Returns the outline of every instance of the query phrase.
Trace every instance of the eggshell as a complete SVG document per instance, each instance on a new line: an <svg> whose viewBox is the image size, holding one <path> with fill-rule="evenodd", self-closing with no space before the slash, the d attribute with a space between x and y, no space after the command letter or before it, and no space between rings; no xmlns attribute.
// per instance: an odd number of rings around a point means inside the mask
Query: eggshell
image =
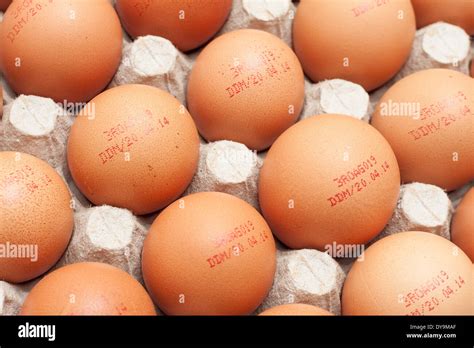
<svg viewBox="0 0 474 348"><path fill-rule="evenodd" d="M321 316L329 316L333 315L333 314L321 308L315 306L304 304L284 304L286 305L281 305L270 308L259 314L261 316Z"/></svg>
<svg viewBox="0 0 474 348"><path fill-rule="evenodd" d="M0 152L0 279L13 283L18 283L33 279L44 273L56 263L65 250L72 235L73 223L73 212L70 205L71 197L66 184L53 168L43 161L28 154L11 152Z"/></svg>
<svg viewBox="0 0 474 348"><path fill-rule="evenodd" d="M200 132L209 141L230 140L239 142L254 150L262 150L270 146L281 133L295 122L302 108L304 100L304 76L296 55L283 41L271 34L258 30L244 29L227 33L212 41L199 55L190 75L187 93L188 106Z"/></svg>
<svg viewBox="0 0 474 348"><path fill-rule="evenodd" d="M0 11L5 11L8 7L11 4L12 0L0 0Z"/></svg>
<svg viewBox="0 0 474 348"><path fill-rule="evenodd" d="M19 315L157 315L151 299L141 284L126 272L107 264L91 262L83 262L69 265L58 269L47 275L35 285L27 297Z"/></svg>
<svg viewBox="0 0 474 348"><path fill-rule="evenodd" d="M363 2L359 0L301 0L293 23L293 40L294 48L306 74L314 81L338 78L351 81L361 85L369 91L381 86L398 72L408 57L411 50L416 28L413 9L409 0Z"/></svg>
<svg viewBox="0 0 474 348"><path fill-rule="evenodd" d="M468 34L473 35L474 33L474 0L452 0L448 1L444 0L412 0L412 4L415 12L417 27L420 28L436 22L441 21L457 25L464 29Z"/></svg>
<svg viewBox="0 0 474 348"><path fill-rule="evenodd" d="M436 185L449 191L461 186L474 178L474 80L468 76L456 71L445 69L428 69L408 76L394 84L383 96L380 100L373 115L371 123L381 132L391 145L397 157L403 183L418 182Z"/></svg>
<svg viewBox="0 0 474 348"><path fill-rule="evenodd" d="M113 76L120 62L122 46L122 33L119 18L108 0L83 1L85 0L51 1L32 0L27 1L17 0L5 12L0 32L0 66L9 84L18 94L35 95L49 97L59 102L83 102L91 99L104 89Z"/></svg>
<svg viewBox="0 0 474 348"><path fill-rule="evenodd" d="M107 90L96 97L82 110L72 126L68 144L68 164L75 182L83 194L96 205L106 204L131 210L137 214L146 214L162 208L177 198L186 188L190 182L197 167L199 152L199 137L192 118L179 101L165 91L145 85L124 85Z"/></svg>
<svg viewBox="0 0 474 348"><path fill-rule="evenodd" d="M399 170L395 156L388 143L377 130L366 123L348 116L326 114L314 116L299 122L290 128L279 137L270 149L265 159L259 180L259 199L262 212L275 235L284 243L292 249L309 248L324 250L334 242L338 244L359 244L367 242L378 234L389 220L396 205L400 187Z"/></svg>
<svg viewBox="0 0 474 348"><path fill-rule="evenodd" d="M0 85L0 117L4 116L3 115L3 105L4 101L3 96L3 87L4 86Z"/></svg>
<svg viewBox="0 0 474 348"><path fill-rule="evenodd" d="M427 232L403 232L389 236L378 241L368 248L363 255L363 260L354 263L345 281L342 296L342 315L473 315L472 295L473 291L472 264L468 257L447 239Z"/></svg>
<svg viewBox="0 0 474 348"><path fill-rule="evenodd" d="M276 252L275 243L269 227L261 215L249 204L238 198L224 193L210 192L203 192L187 196L173 203L162 212L153 223L144 244L142 259L143 273L146 286L155 302L165 313L172 315L238 315L252 313L263 300L272 286L276 265Z"/></svg>
<svg viewBox="0 0 474 348"><path fill-rule="evenodd" d="M466 193L458 207L452 221L451 230L451 238L452 242L461 248L471 260L474 263L474 188L471 187L469 191Z"/></svg>
<svg viewBox="0 0 474 348"><path fill-rule="evenodd" d="M157 1L143 0L117 0L116 4L116 8L123 25L129 34L133 37L152 35L163 37L171 41L176 47L182 51L187 51L202 45L215 35L225 22L230 12L232 5L232 0L161 0Z"/></svg>

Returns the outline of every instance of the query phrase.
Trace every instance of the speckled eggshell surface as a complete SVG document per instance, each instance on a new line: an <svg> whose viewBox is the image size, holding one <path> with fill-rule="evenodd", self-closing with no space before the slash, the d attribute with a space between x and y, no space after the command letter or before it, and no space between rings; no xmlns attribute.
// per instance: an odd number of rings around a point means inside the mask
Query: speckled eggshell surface
<svg viewBox="0 0 474 348"><path fill-rule="evenodd" d="M199 131L208 141L229 140L240 142L254 150L262 150L269 147L278 136L295 122L299 115L304 101L304 77L300 63L291 49L277 37L264 31L244 29L230 32L218 37L206 46L198 57L190 75L187 92L187 101L190 112L195 120Z"/></svg>
<svg viewBox="0 0 474 348"><path fill-rule="evenodd" d="M73 0L51 1L33 0L29 1L17 0L10 5L4 16L0 31L0 66L9 84L17 94L36 95L51 98L59 102L87 102L103 90L112 78L120 63L122 46L122 33L119 18L108 0Z"/></svg>
<svg viewBox="0 0 474 348"><path fill-rule="evenodd" d="M68 164L75 182L81 191L96 205L106 204L129 209L139 215L149 213L162 208L177 198L189 184L196 170L199 156L199 140L197 130L191 117L185 108L169 93L153 87L142 85L125 85L107 90L96 97L83 109L73 124L68 142Z"/></svg>
<svg viewBox="0 0 474 348"><path fill-rule="evenodd" d="M202 45L218 32L225 22L231 10L232 4L232 0L161 0L157 1L143 0L117 0L116 4L116 8L124 27L132 37L151 35L163 37L171 41L176 47L182 51L188 51Z"/></svg>
<svg viewBox="0 0 474 348"><path fill-rule="evenodd" d="M143 274L146 286L152 297L161 310L170 315L238 315L251 314L264 299L272 285L276 266L276 252L275 243L269 227L263 218L252 206L235 196L214 192L204 192L186 196L167 207L155 220L145 241L142 258Z"/></svg>
<svg viewBox="0 0 474 348"><path fill-rule="evenodd" d="M474 188L471 187L469 191L465 195L457 208L451 224L451 236L452 242L461 248L474 263Z"/></svg>
<svg viewBox="0 0 474 348"><path fill-rule="evenodd" d="M474 79L462 73L446 69L429 69L412 74L394 84L381 98L372 117L371 124L381 132L391 145L397 157L403 183L418 182L433 184L450 191L461 186L474 178Z"/></svg>
<svg viewBox="0 0 474 348"><path fill-rule="evenodd" d="M58 173L45 162L28 154L11 152L0 152L0 279L13 283L18 283L33 279L44 273L56 263L64 252L71 237L73 226L73 211L71 207L71 196L65 183Z"/></svg>
<svg viewBox="0 0 474 348"><path fill-rule="evenodd" d="M403 232L383 238L372 245L363 253L363 260L354 263L345 281L342 296L342 315L473 315L473 287L472 264L469 258L452 243L443 237L425 232Z"/></svg>
<svg viewBox="0 0 474 348"><path fill-rule="evenodd" d="M465 30L468 34L473 35L474 33L474 0L412 0L413 5L416 17L417 27L420 28L433 23L441 21L453 24L459 26Z"/></svg>
<svg viewBox="0 0 474 348"><path fill-rule="evenodd" d="M411 50L416 28L414 13L410 0L374 1L370 2L357 0L301 0L298 6L293 26L293 40L294 48L306 74L315 82L327 79L340 78L362 85L368 91L375 89L389 80L404 64Z"/></svg>
<svg viewBox="0 0 474 348"><path fill-rule="evenodd" d="M360 244L366 243L381 231L391 216L396 205L400 186L399 170L395 156L388 143L377 130L366 123L348 116L326 114L314 116L299 122L290 128L280 136L269 150L260 174L259 183L259 199L262 212L273 232L284 244L293 249L312 248L323 250L334 242L338 244Z"/></svg>
<svg viewBox="0 0 474 348"><path fill-rule="evenodd" d="M58 269L44 277L40 282L35 285L27 297L22 307L20 315L111 315L157 315L153 303L143 286L129 274L117 268L107 264L91 262L84 262L69 265Z"/></svg>

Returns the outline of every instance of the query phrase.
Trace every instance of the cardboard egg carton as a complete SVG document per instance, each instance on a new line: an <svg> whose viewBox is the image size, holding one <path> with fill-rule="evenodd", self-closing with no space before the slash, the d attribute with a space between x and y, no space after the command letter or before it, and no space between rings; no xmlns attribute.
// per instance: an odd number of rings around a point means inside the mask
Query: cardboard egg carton
<svg viewBox="0 0 474 348"><path fill-rule="evenodd" d="M470 43L470 37L462 28L448 23L438 22L417 30L410 55L401 70L389 81L381 87L371 93L370 104L369 110L370 114L374 111L376 105L385 92L396 82L405 77L420 70L441 68L455 70L463 73L469 76L469 65L474 56L474 42Z"/></svg>
<svg viewBox="0 0 474 348"><path fill-rule="evenodd" d="M29 95L30 96L21 95L5 106L3 115L0 126L1 137L0 138L0 148L3 150L25 152L41 159L49 163L52 167L63 171L67 171L66 157L66 144L70 129L74 121L74 117L59 106L52 99Z"/></svg>
<svg viewBox="0 0 474 348"><path fill-rule="evenodd" d="M141 250L145 236L157 213L139 217L124 209L107 206L93 207L74 184L67 167L66 158L66 142L74 117L49 99L35 96L17 96L1 76L0 78L5 109L0 124L0 151L18 151L30 153L46 161L64 177L72 194L75 212L75 227L73 236L67 250L54 269L67 264L84 261L98 261L108 263L126 271L141 282ZM460 28L444 23L436 23L417 31L412 51L405 65L395 77L370 95L360 86L351 82L337 79L315 83L305 80L305 103L299 119L322 113L343 113L368 122L378 100L391 85L403 77L419 70L431 68L448 68L468 73L469 63L473 56L474 46L469 46L469 37ZM340 314L340 295L345 276L355 259L335 259L325 253L315 250L289 250L277 241L277 269L272 289L256 313L276 305L299 302L315 305L328 310L335 314ZM133 83L146 84L167 90L185 105L187 78L200 49L187 54L180 53L167 39L154 36L141 37L133 42L124 31L122 61L109 87ZM185 194L204 191L222 191L237 196L259 209L257 188L259 172L267 152L255 153L242 144L230 141L202 142L198 169ZM376 239L405 230L413 229L432 232L449 239L449 228L452 212L470 185L448 194L436 186L414 183L402 185L398 204L389 223ZM266 31L278 36L291 47L291 29L296 6L289 0L260 1L256 0L234 0L234 6L226 23L218 35L241 28L252 28ZM0 280L0 315L16 315L29 291L39 278L23 284L10 284Z"/></svg>
<svg viewBox="0 0 474 348"><path fill-rule="evenodd" d="M454 212L453 203L447 193L437 186L420 183L411 183L400 186L400 193L396 207L390 219L383 230L372 240L364 247L366 248L382 238L404 231L422 231L432 233L443 237L450 240L450 225L453 212ZM342 258L336 260L347 275L352 265L357 260L354 258ZM457 191L463 192L461 196L467 191L469 184Z"/></svg>
<svg viewBox="0 0 474 348"><path fill-rule="evenodd" d="M66 251L55 267L56 268L83 261L107 263L123 270L130 274L143 284L143 280L141 268L141 253L144 241L149 228L128 210L104 205L79 210L75 212L74 217L75 228L72 238Z"/></svg>
<svg viewBox="0 0 474 348"><path fill-rule="evenodd" d="M146 36L137 38L134 42L124 44L122 60L117 72L108 88L126 84L143 84L148 85L162 89L175 96L181 103L185 103L186 89L186 84L187 78L192 66L191 59L184 54L178 51L169 40L155 36Z"/></svg>
<svg viewBox="0 0 474 348"><path fill-rule="evenodd" d="M348 115L360 120L369 121L370 117L369 109L370 103L370 99L369 95L362 86L352 82L340 79L327 80L317 83L313 83L306 79L305 82L305 100L303 109L300 118L300 120L319 114L341 114Z"/></svg>
<svg viewBox="0 0 474 348"><path fill-rule="evenodd" d="M371 241L369 245L380 239L401 231L423 231L438 235L450 240L450 223L453 211L454 211L452 203L447 194L439 187L432 185L420 183L409 183L401 186L398 202L394 213L382 232Z"/></svg>
<svg viewBox="0 0 474 348"><path fill-rule="evenodd" d="M301 303L313 305L327 310L336 315L341 315L341 308L340 297L345 276L344 272L340 265L328 254L317 250L307 249L302 249L298 250L277 250L277 263L276 272L272 288L266 298L256 311L257 315L265 310L279 305L291 303Z"/></svg>
<svg viewBox="0 0 474 348"><path fill-rule="evenodd" d="M237 196L259 210L257 186L260 169L263 164L263 160L254 151L249 150L245 145L236 142L223 140L200 145L200 157L197 170L195 175L187 189L185 195L199 192L212 191L225 192Z"/></svg>
<svg viewBox="0 0 474 348"><path fill-rule="evenodd" d="M296 9L291 0L275 0L271 1L259 0L234 0L232 9L228 19L221 30L219 34L243 28L256 29L266 31L279 37L291 47L292 41L292 24Z"/></svg>
<svg viewBox="0 0 474 348"><path fill-rule="evenodd" d="M21 311L21 307L29 292L33 287L39 280L35 280L22 284L11 284L4 281L0 281L0 315L16 315Z"/></svg>

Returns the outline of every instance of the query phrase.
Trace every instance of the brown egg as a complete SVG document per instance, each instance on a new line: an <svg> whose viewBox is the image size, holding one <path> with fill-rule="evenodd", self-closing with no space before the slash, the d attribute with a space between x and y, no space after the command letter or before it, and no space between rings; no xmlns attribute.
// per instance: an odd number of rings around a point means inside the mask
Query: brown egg
<svg viewBox="0 0 474 348"><path fill-rule="evenodd" d="M13 283L18 283L33 279L44 273L56 263L65 250L71 237L73 226L73 212L71 208L71 196L65 183L58 173L45 162L28 154L11 152L0 152L0 279Z"/></svg>
<svg viewBox="0 0 474 348"><path fill-rule="evenodd" d="M0 0L0 11L5 11L8 7L11 4L12 0Z"/></svg>
<svg viewBox="0 0 474 348"><path fill-rule="evenodd" d="M127 32L133 37L149 35L161 36L171 41L176 47L182 51L187 51L202 45L215 35L225 22L232 7L232 0L161 0L157 1L143 0L137 0L133 1L125 0L117 0L116 7L118 13Z"/></svg>
<svg viewBox="0 0 474 348"><path fill-rule="evenodd" d="M412 0L416 18L417 27L420 28L439 21L450 23L462 27L468 34L473 35L474 33L474 0L452 0L448 1L444 0Z"/></svg>
<svg viewBox="0 0 474 348"><path fill-rule="evenodd" d="M208 141L229 140L240 142L255 150L262 150L270 146L281 133L295 122L302 108L304 97L304 76L296 55L283 41L271 34L257 30L244 29L227 33L212 41L199 55L193 68L189 79L187 95L188 106L200 132Z"/></svg>
<svg viewBox="0 0 474 348"><path fill-rule="evenodd" d="M187 196L173 203L162 212L153 223L145 241L142 258L143 274L146 286L155 302L165 313L172 315L239 315L252 313L263 300L272 286L276 264L276 254L275 243L270 229L261 215L251 206L241 199L224 193L210 192L203 192Z"/></svg>
<svg viewBox="0 0 474 348"><path fill-rule="evenodd" d="M461 186L474 178L474 80L468 76L456 71L445 69L432 69L420 71L408 76L394 84L383 96L377 106L372 118L372 125L378 129L390 143L397 157L403 182L421 182L436 185L449 191Z"/></svg>
<svg viewBox="0 0 474 348"><path fill-rule="evenodd" d="M340 78L360 84L368 91L372 90L382 85L398 72L408 57L410 52L416 29L414 13L409 0L388 1L332 0L301 0L294 20L293 31L293 42L296 54L300 60L306 74L314 81L319 81L327 79Z"/></svg>
<svg viewBox="0 0 474 348"><path fill-rule="evenodd" d="M140 283L127 273L117 268L107 264L91 262L86 262L68 265L60 268L47 275L35 285L27 297L19 315L156 315L155 308L151 299L146 291Z"/></svg>
<svg viewBox="0 0 474 348"><path fill-rule="evenodd" d="M383 238L372 245L364 252L362 260L354 263L345 281L342 296L342 315L473 315L472 301L473 291L472 264L468 257L447 239L427 232L403 232Z"/></svg>
<svg viewBox="0 0 474 348"><path fill-rule="evenodd" d="M0 31L0 66L10 86L19 94L29 94L49 97L59 102L83 102L91 99L104 89L113 76L120 62L122 45L122 33L119 18L108 0L96 0L92 1L76 0L61 1L17 0L6 11Z"/></svg>
<svg viewBox="0 0 474 348"><path fill-rule="evenodd" d="M332 316L333 314L319 307L314 306L305 304L298 304L288 304L276 306L271 308L264 311L259 314L261 316L328 316Z"/></svg>
<svg viewBox="0 0 474 348"><path fill-rule="evenodd" d="M334 243L340 244L364 244L377 235L383 228L391 216L396 205L400 186L399 170L395 156L388 143L377 130L364 122L347 116L337 115L317 115L299 122L290 128L278 138L269 151L260 174L259 183L259 200L263 214L277 237L288 246L295 249L310 248L325 250Z"/></svg>
<svg viewBox="0 0 474 348"><path fill-rule="evenodd" d="M451 230L451 238L452 242L461 248L474 263L474 188L471 187L469 191L466 193L458 207L452 221Z"/></svg>
<svg viewBox="0 0 474 348"><path fill-rule="evenodd" d="M0 85L0 117L4 116L3 115L3 105L4 101L3 96L3 87L4 86Z"/></svg>
<svg viewBox="0 0 474 348"><path fill-rule="evenodd" d="M108 90L95 97L79 114L72 127L68 143L68 161L71 173L79 189L96 205L106 204L129 209L140 215L152 212L162 208L177 198L189 184L197 167L199 152L199 137L193 121L186 109L170 94L157 88L143 85L122 85Z"/></svg>

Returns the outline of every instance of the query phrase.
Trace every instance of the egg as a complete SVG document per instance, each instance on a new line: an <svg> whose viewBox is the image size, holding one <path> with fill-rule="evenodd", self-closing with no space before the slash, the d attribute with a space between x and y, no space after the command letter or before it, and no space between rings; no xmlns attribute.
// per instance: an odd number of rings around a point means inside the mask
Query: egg
<svg viewBox="0 0 474 348"><path fill-rule="evenodd" d="M314 306L305 304L298 304L294 303L292 304L286 304L273 307L268 309L264 311L259 314L261 316L321 316L329 316L333 315L333 314L319 307Z"/></svg>
<svg viewBox="0 0 474 348"><path fill-rule="evenodd" d="M147 289L160 309L170 315L236 315L251 314L264 299L272 286L276 265L276 249L271 230L263 218L254 208L244 201L229 194L213 192L201 192L184 197L167 207L154 221L144 243L142 262L143 274Z"/></svg>
<svg viewBox="0 0 474 348"><path fill-rule="evenodd" d="M64 252L72 235L73 223L73 212L71 206L71 196L65 183L56 171L45 162L37 158L27 154L16 152L0 152L0 279L12 283L21 283L37 277L49 270L59 259Z"/></svg>
<svg viewBox="0 0 474 348"><path fill-rule="evenodd" d="M201 134L209 141L230 140L242 143L254 150L262 150L269 147L278 136L295 122L302 108L304 100L304 76L296 55L284 42L275 36L266 32L250 29L244 29L230 32L218 37L205 47L196 60L189 78L187 94L188 107Z"/></svg>
<svg viewBox="0 0 474 348"><path fill-rule="evenodd" d="M416 28L414 12L409 0L387 1L335 0L301 0L297 10L293 25L293 42L294 48L306 74L315 82L327 79L339 78L351 81L361 85L368 91L373 90L386 82L398 72L410 54Z"/></svg>
<svg viewBox="0 0 474 348"><path fill-rule="evenodd" d="M313 116L297 123L281 135L269 150L260 173L258 188L259 200L262 211L273 232L284 244L293 249L310 248L328 251L333 244L364 244L377 235L383 228L391 216L396 205L400 187L400 175L395 155L387 142L377 130L366 123L348 116L328 114Z"/></svg>
<svg viewBox="0 0 474 348"><path fill-rule="evenodd" d="M148 213L161 209L179 197L189 184L197 168L199 153L199 137L191 116L178 100L165 91L145 85L124 85L107 90L96 97L82 109L72 127L68 142L67 151L68 164L75 183L84 195L96 205L105 204L128 209L139 215Z"/></svg>
<svg viewBox="0 0 474 348"><path fill-rule="evenodd" d="M474 188L471 187L465 195L457 208L451 224L451 238L452 242L461 248L471 260L474 263Z"/></svg>
<svg viewBox="0 0 474 348"><path fill-rule="evenodd" d="M11 4L12 0L0 0L0 11L5 11L8 7Z"/></svg>
<svg viewBox="0 0 474 348"><path fill-rule="evenodd" d="M146 315L157 315L151 299L141 284L126 272L107 264L92 262L84 262L69 265L60 268L48 274L36 284L28 295L22 307L20 315Z"/></svg>
<svg viewBox="0 0 474 348"><path fill-rule="evenodd" d="M213 37L225 22L230 12L232 5L232 0L161 0L157 1L143 0L117 0L116 5L116 9L127 32L133 37L149 35L161 36L171 41L176 47L182 51L188 51L200 46Z"/></svg>
<svg viewBox="0 0 474 348"><path fill-rule="evenodd" d="M452 0L448 1L444 0L412 0L416 18L417 27L420 28L433 23L441 21L453 24L462 27L469 35L474 35L474 0Z"/></svg>
<svg viewBox="0 0 474 348"><path fill-rule="evenodd" d="M112 78L120 63L122 46L122 33L119 18L108 0L85 1L81 0L55 1L32 0L28 1L16 0L5 13L0 32L0 66L7 81L17 94L36 95L52 98L58 102L76 103L88 101L104 89Z"/></svg>
<svg viewBox="0 0 474 348"><path fill-rule="evenodd" d="M4 116L3 115L3 105L4 101L3 96L3 87L4 86L0 85L0 117Z"/></svg>
<svg viewBox="0 0 474 348"><path fill-rule="evenodd" d="M421 182L436 185L446 190L450 191L461 186L474 178L474 80L468 76L456 71L445 69L427 69L410 75L394 84L381 98L372 117L372 125L378 129L390 143L397 157L403 182Z"/></svg>
<svg viewBox="0 0 474 348"><path fill-rule="evenodd" d="M364 252L362 260L354 263L344 283L342 297L342 315L473 315L472 295L473 291L472 264L468 257L447 239L430 233L417 231L399 233L383 238L372 245Z"/></svg>

